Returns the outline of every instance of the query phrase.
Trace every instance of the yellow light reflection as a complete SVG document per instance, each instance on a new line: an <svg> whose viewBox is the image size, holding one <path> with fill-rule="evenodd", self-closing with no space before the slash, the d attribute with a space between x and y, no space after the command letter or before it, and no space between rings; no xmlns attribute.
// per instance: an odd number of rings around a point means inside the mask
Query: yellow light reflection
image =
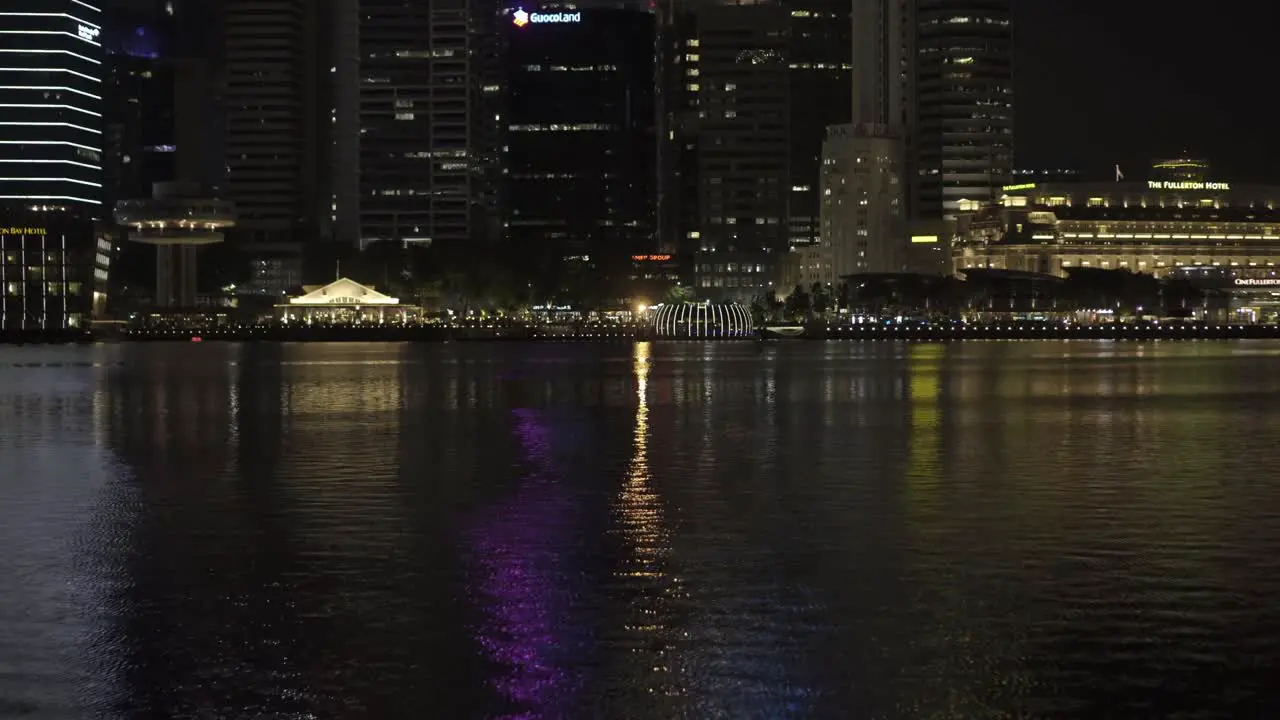
<svg viewBox="0 0 1280 720"><path fill-rule="evenodd" d="M916 344L911 346L908 355L908 383L910 410L910 434L908 440L908 458L906 480L908 498L915 512L919 513L937 509L938 498L935 497L940 481L939 451L940 447L940 412L939 408L940 384L939 370L943 347L935 344Z"/></svg>
<svg viewBox="0 0 1280 720"><path fill-rule="evenodd" d="M652 346L643 341L635 346L633 365L637 392L633 440L633 455L621 489L616 499L615 512L620 522L620 532L629 554L616 574L620 582L636 593L623 631L639 641L632 646L645 657L637 658L646 692L660 696L682 695L676 683L671 654L673 636L670 626L670 604L680 593L680 580L669 572L670 534L666 526L661 495L654 489L648 454L650 442L648 383Z"/></svg>

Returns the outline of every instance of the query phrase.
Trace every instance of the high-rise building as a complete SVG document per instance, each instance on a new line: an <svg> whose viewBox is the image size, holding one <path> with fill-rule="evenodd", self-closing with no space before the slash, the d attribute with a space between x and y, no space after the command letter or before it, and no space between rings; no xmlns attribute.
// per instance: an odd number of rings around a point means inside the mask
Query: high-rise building
<svg viewBox="0 0 1280 720"><path fill-rule="evenodd" d="M788 208L791 192L791 118L788 55L788 13L780 4L722 5L696 6L685 21L684 53L680 63L682 90L688 95L680 128L689 171L693 172L693 199L685 209L684 243L694 268L695 290L704 297L745 300L773 286L777 259L788 249L791 237Z"/></svg>
<svg viewBox="0 0 1280 720"><path fill-rule="evenodd" d="M297 240L302 229L314 230L320 199L320 140L322 112L316 102L316 88L320 82L318 17L321 4L304 0L225 0L223 8L224 45L223 52L224 103L226 110L226 197L235 203L240 215L239 237L256 243Z"/></svg>
<svg viewBox="0 0 1280 720"><path fill-rule="evenodd" d="M507 21L504 176L505 234L510 250L537 278L539 298L552 298L564 293L605 304L623 295L620 286L609 282L629 276L632 256L653 251L655 215L655 17L650 11L633 9L547 8L514 11Z"/></svg>
<svg viewBox="0 0 1280 720"><path fill-rule="evenodd" d="M841 178L857 178L862 171L857 165L885 152L900 160L902 183L891 192L868 194L865 213L872 217L902 217L906 222L859 224L853 228L868 235L855 239L864 255L859 272L947 272L949 223L962 208L993 202L1014 176L1013 151L1011 14L1008 0L853 0L853 125L833 133L827 161ZM831 242L849 231L838 207L826 203L824 210L824 242Z"/></svg>
<svg viewBox="0 0 1280 720"><path fill-rule="evenodd" d="M822 149L827 127L851 122L853 44L850 0L790 0L788 7L789 28L788 73L790 104L790 193L788 208L791 247L819 242L821 197L818 192L822 162Z"/></svg>
<svg viewBox="0 0 1280 720"><path fill-rule="evenodd" d="M301 284L304 258L330 235L334 176L329 165L333 128L329 97L333 77L330 36L331 4L325 0L221 0L222 47L215 61L222 79L225 174L218 195L234 202L239 218L230 238L249 263L249 278L236 289L242 295L277 296ZM356 168L346 167L342 172L354 175Z"/></svg>
<svg viewBox="0 0 1280 720"><path fill-rule="evenodd" d="M0 79L0 203L70 207L99 216L102 185L102 78L101 13L96 6L77 0L6 0L0 15L0 53L3 57Z"/></svg>
<svg viewBox="0 0 1280 720"><path fill-rule="evenodd" d="M827 126L851 121L852 81L851 0L668 0L659 4L663 77L660 83L659 224L662 249L690 257L700 294L743 298L770 290L779 256L790 248L819 241L821 149Z"/></svg>
<svg viewBox="0 0 1280 720"><path fill-rule="evenodd" d="M908 152L914 173L911 206L913 216L924 219L955 215L962 201L986 203L998 200L1002 186L1008 183L1014 171L1013 139L1012 34L1010 0L915 0L914 12L909 16L915 31L910 56L914 65L911 86L914 108L909 114Z"/></svg>
<svg viewBox="0 0 1280 720"><path fill-rule="evenodd" d="M336 157L359 161L358 187L349 184L334 198L339 227L358 234L357 241L460 242L484 237L496 231L494 178L497 148L494 144L492 104L498 93L495 78L495 51L498 4L495 0L408 0L392 3L363 0L338 0L342 17L355 21L354 29L341 23L337 29L339 56L333 70L341 77L334 113L338 136ZM355 74L358 90L352 93L348 83Z"/></svg>
<svg viewBox="0 0 1280 720"><path fill-rule="evenodd" d="M172 180L176 172L175 80L172 65L163 60L150 56L114 52L105 55L104 162L105 187L103 195L104 205L109 212L119 200L147 195L153 183Z"/></svg>
<svg viewBox="0 0 1280 720"><path fill-rule="evenodd" d="M787 208L790 192L790 119L787 53L789 46L786 11L777 4L717 5L696 10L683 63L684 90L692 95L696 117L690 124L697 165L698 208L696 248L702 251L735 252L784 251L789 243Z"/></svg>
<svg viewBox="0 0 1280 720"><path fill-rule="evenodd" d="M903 190L902 145L898 138L874 131L875 125L845 125L830 127L823 148L823 169L821 183L822 213L821 244L825 252L816 261L823 274L812 282L837 283L842 276L859 273L902 272L908 265L906 244L895 240L905 237Z"/></svg>
<svg viewBox="0 0 1280 720"><path fill-rule="evenodd" d="M910 96L913 79L911 57L914 40L910 22L914 0L852 0L851 18L852 40L852 120L853 125L905 128L912 123Z"/></svg>
<svg viewBox="0 0 1280 720"><path fill-rule="evenodd" d="M903 137L909 187L907 195L908 213L912 218L928 220L956 214L960 201L987 202L998 198L1000 189L1013 175L1012 19L1009 0L854 0L854 124L878 124Z"/></svg>

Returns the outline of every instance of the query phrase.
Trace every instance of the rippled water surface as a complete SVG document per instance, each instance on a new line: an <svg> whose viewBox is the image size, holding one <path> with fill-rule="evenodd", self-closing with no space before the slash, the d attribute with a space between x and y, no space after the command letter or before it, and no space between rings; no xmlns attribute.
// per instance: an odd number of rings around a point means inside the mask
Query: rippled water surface
<svg viewBox="0 0 1280 720"><path fill-rule="evenodd" d="M1280 714L1280 343L1117 344L1044 342L954 344L604 345L128 345L0 350L0 717L59 718L1271 718Z"/></svg>

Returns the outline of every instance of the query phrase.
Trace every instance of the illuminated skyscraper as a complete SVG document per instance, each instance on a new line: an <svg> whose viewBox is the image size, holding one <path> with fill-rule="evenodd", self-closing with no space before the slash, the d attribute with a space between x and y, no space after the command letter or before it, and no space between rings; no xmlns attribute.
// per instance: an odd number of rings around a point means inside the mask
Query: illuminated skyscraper
<svg viewBox="0 0 1280 720"><path fill-rule="evenodd" d="M98 214L102 184L102 82L101 11L95 6L79 0L6 0L0 8L0 121L0 203L64 206Z"/></svg>

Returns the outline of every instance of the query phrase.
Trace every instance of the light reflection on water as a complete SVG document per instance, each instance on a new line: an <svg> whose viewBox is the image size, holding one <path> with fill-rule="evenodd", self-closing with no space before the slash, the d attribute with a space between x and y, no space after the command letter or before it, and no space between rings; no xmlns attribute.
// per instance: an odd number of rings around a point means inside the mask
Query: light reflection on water
<svg viewBox="0 0 1280 720"><path fill-rule="evenodd" d="M743 718L1274 717L1273 669L1280 660L1280 490L1276 486L1280 345L1273 343L1036 343L864 344L410 345L131 345L82 348L0 348L0 610L0 718L258 717Z"/></svg>

